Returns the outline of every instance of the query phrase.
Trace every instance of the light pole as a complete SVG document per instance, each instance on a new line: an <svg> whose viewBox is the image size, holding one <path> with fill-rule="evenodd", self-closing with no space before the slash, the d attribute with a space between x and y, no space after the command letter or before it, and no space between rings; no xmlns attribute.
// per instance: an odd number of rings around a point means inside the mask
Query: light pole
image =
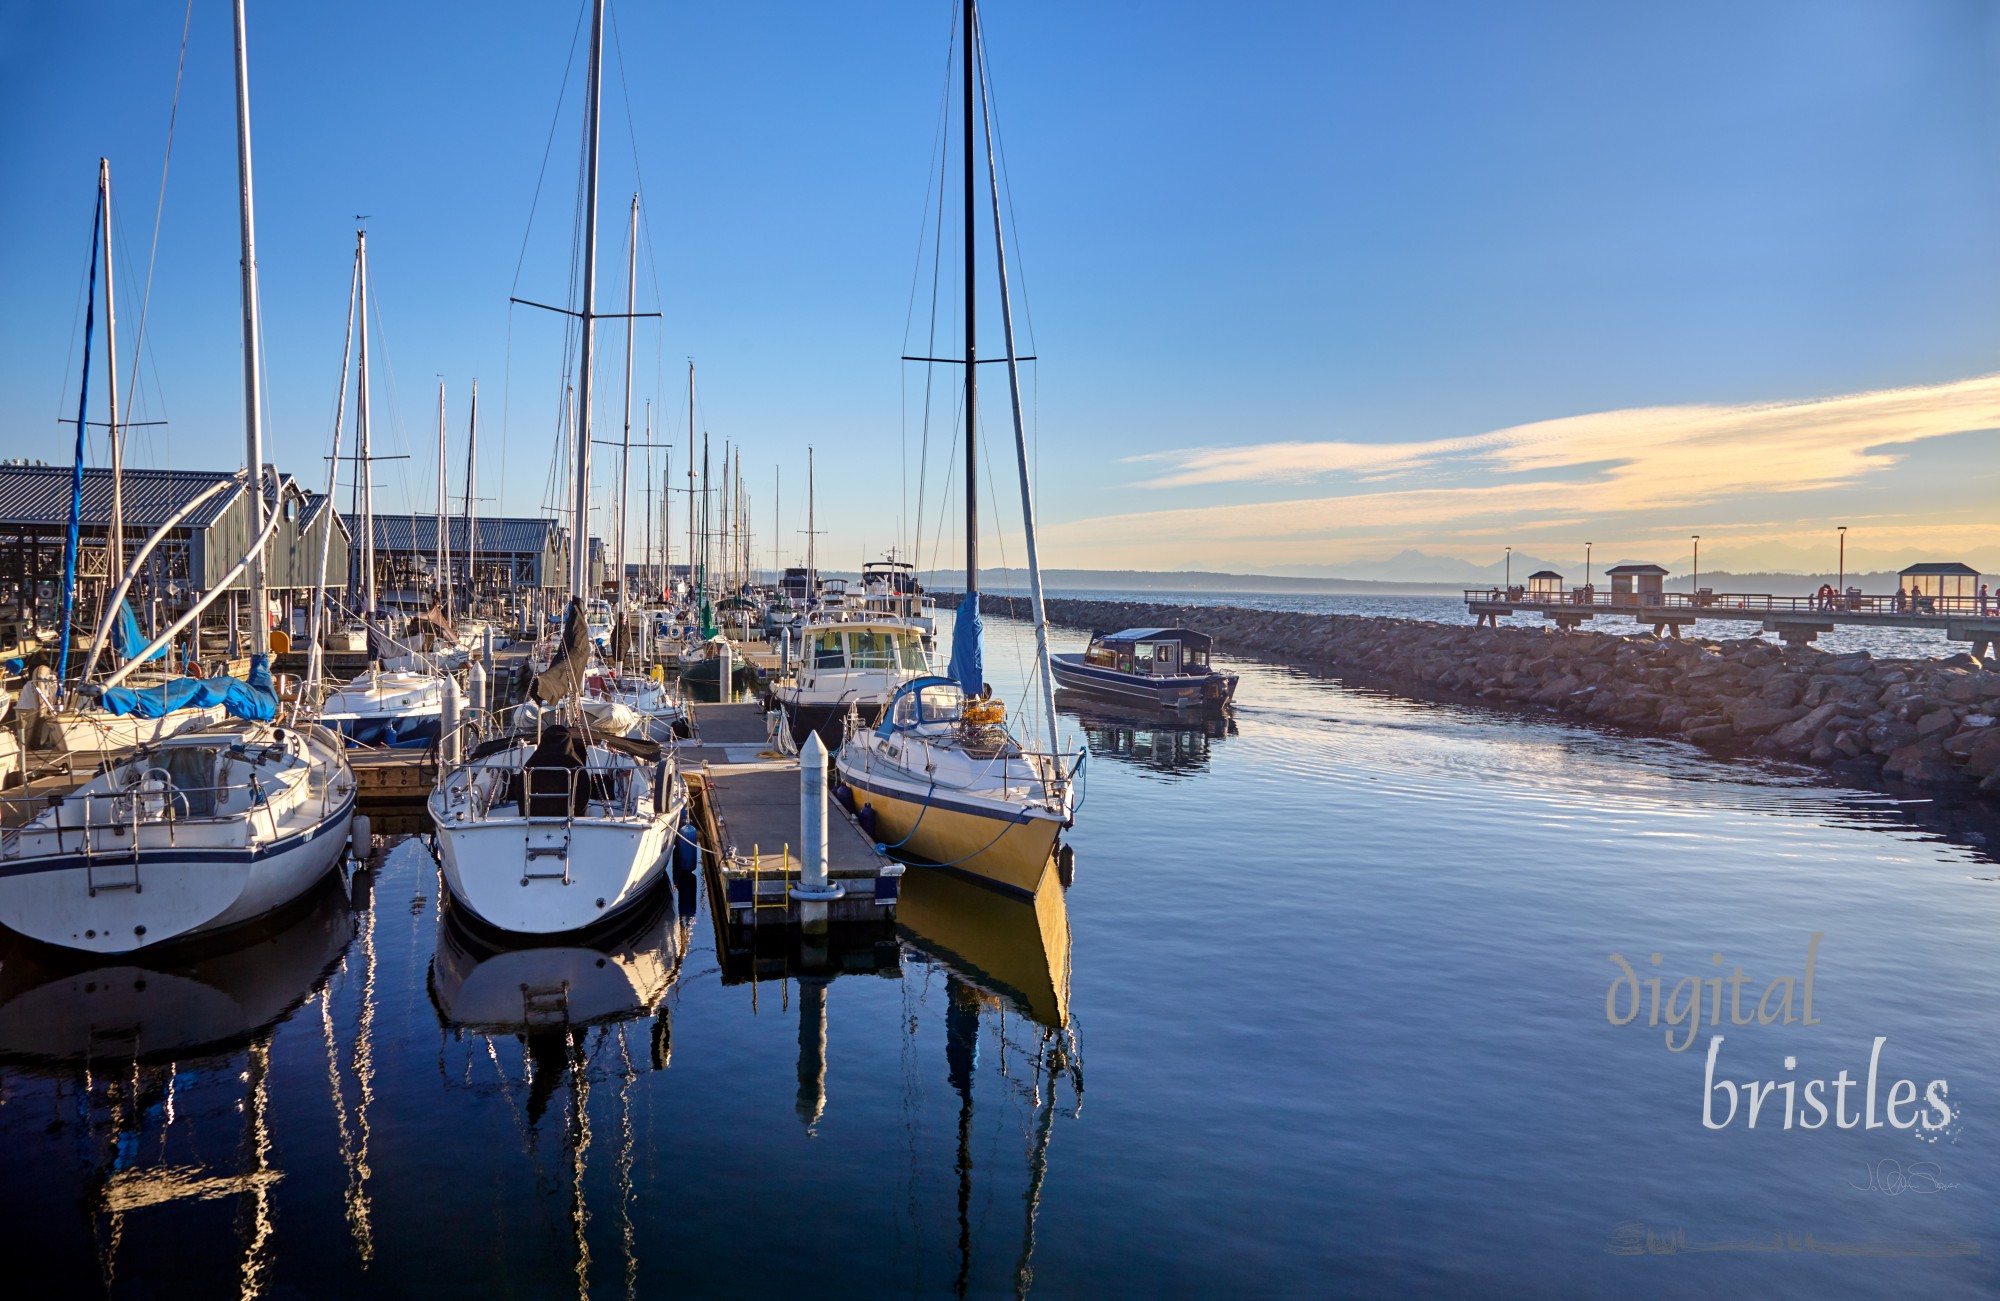
<svg viewBox="0 0 2000 1301"><path fill-rule="evenodd" d="M1592 585L1591 554L1591 549L1594 544L1588 541L1586 543L1586 582L1585 586L1586 590L1590 589Z"/></svg>
<svg viewBox="0 0 2000 1301"><path fill-rule="evenodd" d="M1699 535L1692 535L1693 545L1693 572L1692 601L1698 607L1700 603L1699 572Z"/></svg>
<svg viewBox="0 0 2000 1301"><path fill-rule="evenodd" d="M1843 595L1845 590L1844 573L1844 553L1845 535L1849 526L1836 526L1839 537L1839 569L1836 595Z"/></svg>
<svg viewBox="0 0 2000 1301"><path fill-rule="evenodd" d="M1505 548L1506 556L1506 577L1505 581L1507 589L1511 592L1511 554L1512 548L1509 546Z"/></svg>

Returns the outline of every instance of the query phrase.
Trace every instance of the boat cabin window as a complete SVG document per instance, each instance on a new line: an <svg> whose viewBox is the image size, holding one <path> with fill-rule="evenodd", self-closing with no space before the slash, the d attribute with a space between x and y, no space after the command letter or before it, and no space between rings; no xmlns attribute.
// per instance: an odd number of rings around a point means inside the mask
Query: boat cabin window
<svg viewBox="0 0 2000 1301"><path fill-rule="evenodd" d="M1205 668L1208 663L1208 654L1207 650L1190 647L1186 651L1186 664L1191 668Z"/></svg>
<svg viewBox="0 0 2000 1301"><path fill-rule="evenodd" d="M1117 653L1109 647L1094 645L1086 652L1085 663L1092 665L1110 668L1116 667L1118 659Z"/></svg>
<svg viewBox="0 0 2000 1301"><path fill-rule="evenodd" d="M958 722L963 710L963 693L956 684L936 683L917 690L904 692L897 700L893 721L898 726Z"/></svg>
<svg viewBox="0 0 2000 1301"><path fill-rule="evenodd" d="M814 640L813 661L816 668L839 668L844 666L845 660L841 633L828 631L816 634Z"/></svg>
<svg viewBox="0 0 2000 1301"><path fill-rule="evenodd" d="M901 650L902 667L907 671L922 671L928 667L922 644L917 638L906 637L898 639Z"/></svg>
<svg viewBox="0 0 2000 1301"><path fill-rule="evenodd" d="M895 667L896 653L894 634L885 630L864 628L848 632L850 663L853 668L886 669Z"/></svg>

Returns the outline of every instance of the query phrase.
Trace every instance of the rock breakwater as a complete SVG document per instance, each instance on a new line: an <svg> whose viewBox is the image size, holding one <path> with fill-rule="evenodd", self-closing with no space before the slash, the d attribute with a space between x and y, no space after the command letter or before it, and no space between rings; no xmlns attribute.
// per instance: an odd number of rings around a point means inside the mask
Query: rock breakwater
<svg viewBox="0 0 2000 1301"><path fill-rule="evenodd" d="M1182 625L1209 633L1223 653L1304 666L1378 685L1556 712L1579 720L1676 735L1712 750L1804 762L1933 789L1976 789L1988 799L2000 800L2000 670L1967 653L1943 659L1892 659L1783 646L1758 639L1677 639L1524 626L1485 628L1414 620L1170 604L1049 599L1050 622L1083 631ZM985 613L1027 616L1026 600L986 594L981 601Z"/></svg>

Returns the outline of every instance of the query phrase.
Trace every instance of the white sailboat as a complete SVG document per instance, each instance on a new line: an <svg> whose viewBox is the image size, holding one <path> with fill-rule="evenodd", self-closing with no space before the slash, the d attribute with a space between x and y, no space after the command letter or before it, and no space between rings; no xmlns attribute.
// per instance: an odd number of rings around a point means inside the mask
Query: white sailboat
<svg viewBox="0 0 2000 1301"><path fill-rule="evenodd" d="M970 875L1008 892L1033 896L1046 880L1059 837L1074 819L1076 784L1085 753L1059 754L1031 493L989 115L986 152L1008 373L1039 656L1040 682L1048 729L1047 750L1026 750L1007 729L1005 709L985 685L978 587L975 212L975 133L979 55L976 0L964 0L962 45L965 278L964 424L965 428L966 591L956 618L950 677L925 676L900 687L879 727L850 734L836 756L837 769L856 804L872 810L878 840L890 849Z"/></svg>
<svg viewBox="0 0 2000 1301"><path fill-rule="evenodd" d="M270 676L263 551L271 530L262 484L253 484L250 499L255 540L239 569L248 570L253 663L247 680L221 679L134 692L117 684L221 593L234 574L108 679L102 702L114 712L142 712L135 699L169 706L182 693L217 693L232 718L212 728L183 732L106 765L94 779L0 836L0 924L43 942L98 953L131 952L260 918L298 899L333 867L348 836L356 786L339 738L309 719L284 719ZM242 249L243 338L247 461L252 468L264 465L259 323L244 8L235 0L236 74Z"/></svg>
<svg viewBox="0 0 2000 1301"><path fill-rule="evenodd" d="M476 747L465 761L444 770L428 801L446 884L457 906L487 925L514 933L555 934L581 930L612 918L644 899L663 879L687 798L675 754L648 743L596 734L583 709L583 690L589 667L583 624L589 574L588 545L595 294L599 114L604 20L604 0L593 0L586 101L586 172L581 327L579 430L574 445L570 594L563 646L537 681L536 694L546 705L535 734L503 737Z"/></svg>
<svg viewBox="0 0 2000 1301"><path fill-rule="evenodd" d="M458 691L455 681L433 655L409 654L378 657L370 667L327 696L320 706L320 720L354 746L374 749L433 745L439 740L449 698ZM357 405L357 493L362 533L373 538L372 492L368 486L372 416L369 379L369 292L367 231L357 232L350 318L359 317L359 369L356 381ZM445 536L445 394L440 380L438 408L438 563L442 594L450 591ZM377 617L374 565L364 558L363 611L365 618ZM398 649L378 635L372 653ZM344 358L342 385L343 403L347 378Z"/></svg>

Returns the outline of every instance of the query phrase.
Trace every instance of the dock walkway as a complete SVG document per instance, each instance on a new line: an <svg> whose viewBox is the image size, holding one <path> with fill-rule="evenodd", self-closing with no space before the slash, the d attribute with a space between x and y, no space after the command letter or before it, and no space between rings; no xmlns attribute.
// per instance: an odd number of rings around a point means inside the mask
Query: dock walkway
<svg viewBox="0 0 2000 1301"><path fill-rule="evenodd" d="M1580 589L1548 595L1532 593L1518 595L1506 588L1465 589L1466 606L1481 625L1495 624L1500 617L1522 612L1538 613L1567 631L1599 616L1629 617L1641 624L1651 624L1655 634L1677 636L1700 620L1756 622L1788 643L1803 645L1841 625L1941 629L1947 640L1970 642L1974 654L1991 654L2000 641L2000 610L1983 609L1970 598L1918 598L1916 610L1895 608L1891 598L1872 596L1837 596L1829 603L1813 597L1790 597L1767 594L1703 593L1698 601L1693 593L1663 593L1657 601L1641 602L1628 594Z"/></svg>
<svg viewBox="0 0 2000 1301"><path fill-rule="evenodd" d="M690 788L693 819L703 843L713 910L720 928L725 923L734 941L749 942L748 930L796 925L801 921L800 902L791 896L801 874L800 768L796 757L772 750L763 708L755 703L693 705L694 737L680 749ZM828 922L877 924L894 918L904 866L876 850L874 843L829 796L827 825L829 881L843 890L842 896L826 905Z"/></svg>

